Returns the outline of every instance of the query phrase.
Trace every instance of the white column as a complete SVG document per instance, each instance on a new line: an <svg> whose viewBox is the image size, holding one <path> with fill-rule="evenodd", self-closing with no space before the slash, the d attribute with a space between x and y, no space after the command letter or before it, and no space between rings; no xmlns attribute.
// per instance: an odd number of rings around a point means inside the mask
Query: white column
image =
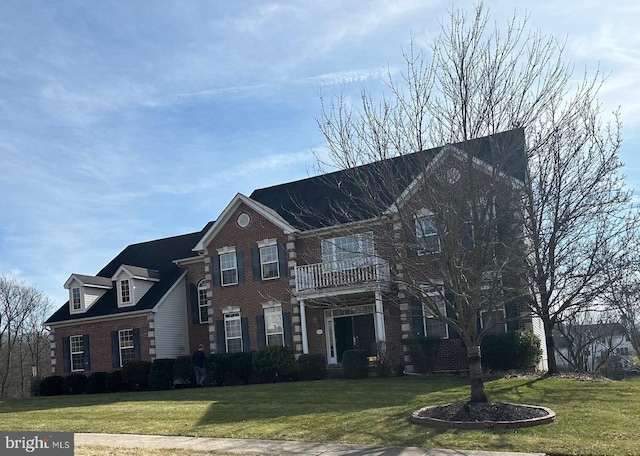
<svg viewBox="0 0 640 456"><path fill-rule="evenodd" d="M308 354L309 352L308 348L307 325L306 314L305 303L302 299L299 303L301 324L301 333L303 350L303 354Z"/></svg>
<svg viewBox="0 0 640 456"><path fill-rule="evenodd" d="M375 294L376 326L376 333L378 342L386 342L386 338L384 318L382 297L382 293L380 291L376 291Z"/></svg>

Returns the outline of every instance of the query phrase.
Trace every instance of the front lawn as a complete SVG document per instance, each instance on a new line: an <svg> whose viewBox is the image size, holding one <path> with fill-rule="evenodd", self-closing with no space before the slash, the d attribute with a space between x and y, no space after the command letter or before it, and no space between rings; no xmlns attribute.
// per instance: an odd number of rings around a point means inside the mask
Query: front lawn
<svg viewBox="0 0 640 456"><path fill-rule="evenodd" d="M636 423L640 412L640 381L585 381L529 378L505 379L486 382L489 400L547 406L558 414L554 424L515 430L485 430L471 431L432 429L408 423L407 418L411 412L426 405L465 400L469 393L468 380L452 377L404 377L386 379L334 380L151 392L49 397L4 400L0 404L0 429L152 434L310 441L434 448L543 452L554 455L640 455L640 426Z"/></svg>

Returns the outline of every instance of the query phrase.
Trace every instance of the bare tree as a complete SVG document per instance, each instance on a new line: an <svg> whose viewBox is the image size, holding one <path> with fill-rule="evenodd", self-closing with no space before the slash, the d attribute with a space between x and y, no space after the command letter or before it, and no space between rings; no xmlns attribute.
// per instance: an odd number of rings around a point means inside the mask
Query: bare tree
<svg viewBox="0 0 640 456"><path fill-rule="evenodd" d="M527 242L526 264L529 301L532 309L544 322L549 372L557 372L552 330L573 310L589 307L606 284L607 265L617 252L611 249L613 242L629 225L622 215L632 196L624 187L618 153L621 141L618 114L614 115L612 123L603 123L598 95L604 79L597 71L574 83L572 66L564 60L563 45L554 39L529 30L526 17L520 22L515 15L504 28L490 26L490 17L481 2L470 15L461 10L453 11L430 47L428 56L414 45L404 54L407 67L399 79L388 73L389 95L376 97L363 89L360 108L356 109L342 96L328 104L324 99L319 126L327 141L330 163L342 168L409 154L429 146L451 143L468 144L472 139L521 127L526 130L527 172L524 182L523 220ZM482 194L468 195L466 199L478 201ZM497 169L509 171L506 159ZM443 321L452 324L451 318L442 316Z"/></svg>
<svg viewBox="0 0 640 456"><path fill-rule="evenodd" d="M48 310L46 306L48 301L36 287L10 276L0 276L0 283L0 397L6 397L12 380L13 373L18 379L22 378L22 360L20 354L22 350L21 344L27 330L31 330L38 326L37 333L41 332L44 318L38 323L34 318L38 316L43 318Z"/></svg>

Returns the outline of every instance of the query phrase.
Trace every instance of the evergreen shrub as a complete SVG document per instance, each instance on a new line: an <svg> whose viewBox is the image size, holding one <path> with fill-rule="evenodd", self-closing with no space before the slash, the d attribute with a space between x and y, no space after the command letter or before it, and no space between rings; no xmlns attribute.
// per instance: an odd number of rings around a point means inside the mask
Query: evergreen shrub
<svg viewBox="0 0 640 456"><path fill-rule="evenodd" d="M87 381L86 388L86 392L92 394L98 394L108 392L107 385L109 374L105 372L95 372L88 376Z"/></svg>
<svg viewBox="0 0 640 456"><path fill-rule="evenodd" d="M81 373L74 373L76 374L71 374L65 377L63 383L63 390L64 394L72 395L84 393L87 380L86 375Z"/></svg>
<svg viewBox="0 0 640 456"><path fill-rule="evenodd" d="M414 371L418 373L430 373L434 372L436 358L441 339L433 337L414 337L403 340L403 343L407 346L414 367Z"/></svg>
<svg viewBox="0 0 640 456"><path fill-rule="evenodd" d="M297 362L298 372L301 380L319 380L324 379L326 372L326 360L324 354L304 354L299 356Z"/></svg>
<svg viewBox="0 0 640 456"><path fill-rule="evenodd" d="M368 375L368 358L366 350L353 349L355 350L345 350L341 359L343 370L343 376L347 379L353 379L366 378Z"/></svg>
<svg viewBox="0 0 640 456"><path fill-rule="evenodd" d="M252 368L256 379L260 382L270 382L285 381L289 379L294 371L296 366L295 354L293 347L279 346L269 346L255 352L252 357Z"/></svg>
<svg viewBox="0 0 640 456"><path fill-rule="evenodd" d="M149 390L164 390L171 389L173 382L174 359L155 359L150 366L149 377Z"/></svg>
<svg viewBox="0 0 640 456"><path fill-rule="evenodd" d="M39 388L39 395L46 396L63 395L63 388L64 378L61 376L49 376L44 378L40 381Z"/></svg>
<svg viewBox="0 0 640 456"><path fill-rule="evenodd" d="M149 361L131 361L124 364L122 368L122 378L124 382L128 383L131 388L135 390L143 390L147 389L149 382L149 375L151 364Z"/></svg>

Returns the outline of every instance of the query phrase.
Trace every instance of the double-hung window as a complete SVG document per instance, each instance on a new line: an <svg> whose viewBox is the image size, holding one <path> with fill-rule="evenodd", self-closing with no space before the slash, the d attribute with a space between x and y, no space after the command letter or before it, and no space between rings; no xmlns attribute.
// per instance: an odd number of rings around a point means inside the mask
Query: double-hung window
<svg viewBox="0 0 640 456"><path fill-rule="evenodd" d="M241 316L239 312L233 312L224 314L226 353L243 352L242 337L242 331Z"/></svg>
<svg viewBox="0 0 640 456"><path fill-rule="evenodd" d="M487 329L489 333L506 333L506 325L505 310L503 305L497 308L489 311L483 311L481 314L481 324L483 329Z"/></svg>
<svg viewBox="0 0 640 456"><path fill-rule="evenodd" d="M72 310L74 311L78 311L82 310L81 290L80 287L73 287L72 290Z"/></svg>
<svg viewBox="0 0 640 456"><path fill-rule="evenodd" d="M234 250L233 252L220 254L219 258L220 262L221 284L223 286L233 285L238 284L238 273L236 252Z"/></svg>
<svg viewBox="0 0 640 456"><path fill-rule="evenodd" d="M209 306L209 300L207 295L208 291L208 284L206 280L201 280L198 284L198 290L197 288L198 296L198 301L199 323L205 323L209 322L209 316L208 312Z"/></svg>
<svg viewBox="0 0 640 456"><path fill-rule="evenodd" d="M127 304L131 303L131 295L130 280L128 279L124 279L120 280L120 291L121 303L123 304Z"/></svg>
<svg viewBox="0 0 640 456"><path fill-rule="evenodd" d="M278 245L271 245L269 246L260 247L259 251L260 253L260 263L262 279L265 280L280 277L279 270Z"/></svg>
<svg viewBox="0 0 640 456"><path fill-rule="evenodd" d="M443 287L436 287L428 285L421 287L423 297L422 307L424 319L424 336L445 339L449 337L447 324L437 318L433 308L437 306L439 315L446 315L446 303L444 299L444 291Z"/></svg>
<svg viewBox="0 0 640 456"><path fill-rule="evenodd" d="M436 223L434 215L431 211L424 209L415 214L415 235L418 246L424 251L431 252L440 252L440 242Z"/></svg>
<svg viewBox="0 0 640 456"><path fill-rule="evenodd" d="M135 359L134 341L133 330L131 329L127 329L125 330L120 330L118 334L119 340L120 365L121 367L126 363L130 361L134 361Z"/></svg>
<svg viewBox="0 0 640 456"><path fill-rule="evenodd" d="M336 271L356 269L365 266L374 264L375 249L374 244L373 232L365 232L351 235L322 240L321 244L323 263L328 269Z"/></svg>
<svg viewBox="0 0 640 456"><path fill-rule="evenodd" d="M83 335L77 335L75 336L70 336L69 341L70 345L70 349L71 371L73 372L84 371L84 350Z"/></svg>
<svg viewBox="0 0 640 456"><path fill-rule="evenodd" d="M284 332L283 319L281 307L268 307L264 309L264 318L265 324L266 342L268 346L284 346Z"/></svg>

